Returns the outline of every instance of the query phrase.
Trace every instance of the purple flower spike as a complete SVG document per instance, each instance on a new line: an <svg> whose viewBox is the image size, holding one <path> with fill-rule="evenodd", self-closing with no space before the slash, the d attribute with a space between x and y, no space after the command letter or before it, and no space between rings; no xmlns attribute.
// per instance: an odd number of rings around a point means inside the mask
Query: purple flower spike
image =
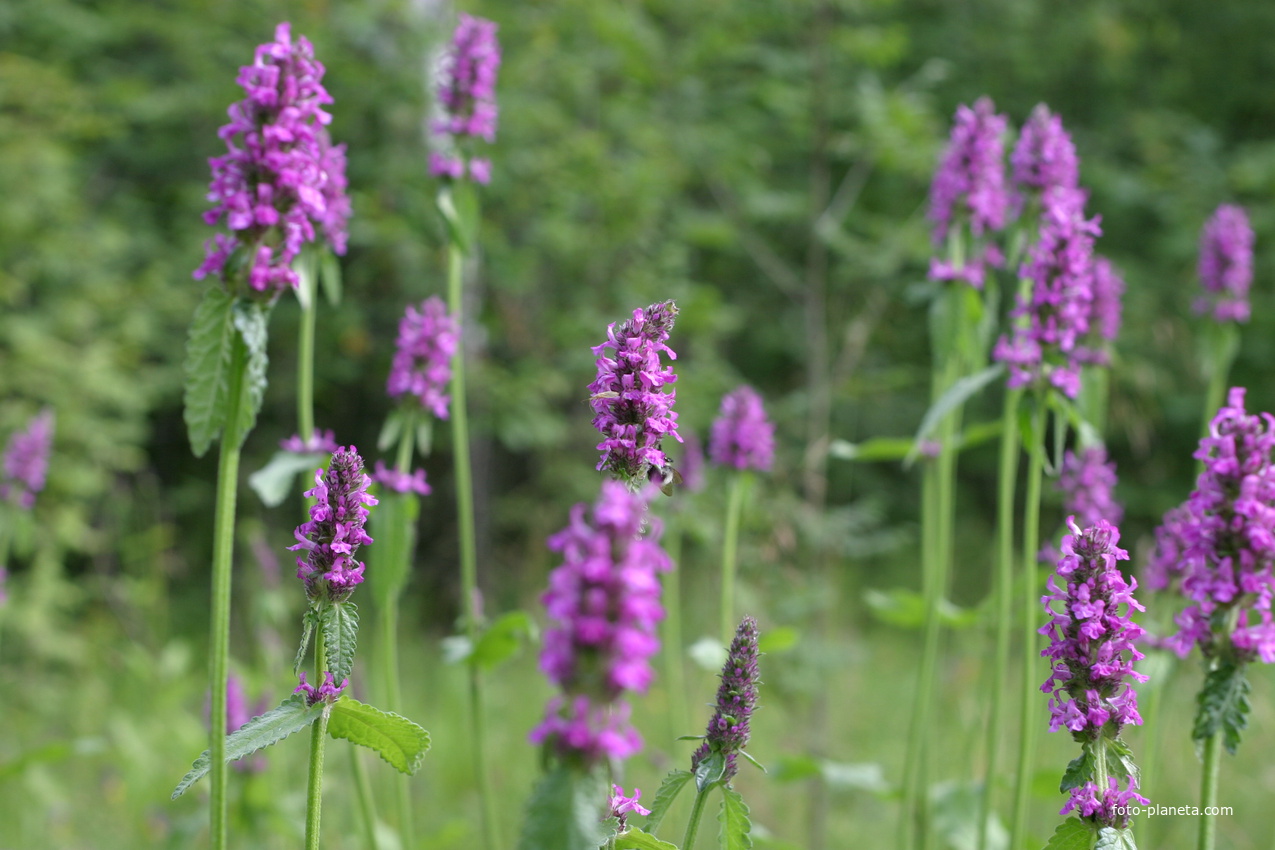
<svg viewBox="0 0 1275 850"><path fill-rule="evenodd" d="M1076 358L1087 365L1111 366L1111 347L1119 331L1122 320L1122 301L1125 289L1125 282L1108 258L1096 256L1093 263L1091 314L1089 320L1089 330L1084 343L1076 349Z"/></svg>
<svg viewBox="0 0 1275 850"><path fill-rule="evenodd" d="M1206 658L1212 658L1227 649L1228 640L1241 664L1259 658L1266 663L1275 663L1275 626L1270 605L1275 592L1275 472L1271 453L1275 446L1275 417L1268 413L1250 414L1244 409L1245 389L1231 388L1226 405L1218 412L1194 457L1205 464L1191 495L1183 505L1169 512L1158 534L1147 583L1165 587L1176 579L1190 603L1177 617L1179 632L1164 643L1184 658L1197 642ZM1227 624L1225 630L1213 624Z"/></svg>
<svg viewBox="0 0 1275 850"><path fill-rule="evenodd" d="M237 81L247 93L245 99L229 107L230 122L218 131L228 150L226 154L209 160L213 175L208 198L215 206L203 215L207 225L224 224L231 234L218 233L206 244L206 258L193 276L238 274L236 266L226 267L232 253L243 252L246 279L252 290L269 296L300 283L292 264L306 242L316 241L316 226L335 253L344 254L350 205L345 191L345 145L332 146L325 129L332 117L322 108L333 101L321 83L325 68L314 57L312 45L303 36L293 40L288 22L277 26L274 42L258 46L253 65L242 67Z"/></svg>
<svg viewBox="0 0 1275 850"><path fill-rule="evenodd" d="M982 97L971 108L962 104L958 109L948 145L932 183L928 216L935 226L933 233L935 244L945 241L955 221L967 218L971 232L976 238L1005 226L1009 205L1009 195L1005 186L1003 137L1007 127L1007 118L996 113L991 98Z"/></svg>
<svg viewBox="0 0 1275 850"><path fill-rule="evenodd" d="M1206 295L1195 302L1196 314L1211 314L1217 322L1247 322L1250 315L1248 296L1252 275L1254 233L1243 208L1235 205L1221 205L1205 225L1201 236L1198 271Z"/></svg>
<svg viewBox="0 0 1275 850"><path fill-rule="evenodd" d="M44 489L54 429L54 412L47 407L30 420L26 429L13 434L10 438L4 454L3 477L0 481L0 498L13 504L24 510L30 510L34 505L36 495Z"/></svg>
<svg viewBox="0 0 1275 850"><path fill-rule="evenodd" d="M767 471L772 467L774 449L774 425L767 419L761 398L751 387L742 386L723 397L718 418L713 423L710 438L710 458L714 463L741 470L748 469Z"/></svg>
<svg viewBox="0 0 1275 850"><path fill-rule="evenodd" d="M606 481L591 514L583 503L573 507L569 526L548 539L549 549L562 554L564 563L553 571L542 599L551 624L545 631L539 668L565 693L550 704L544 721L530 734L533 742L550 744L560 756L581 759L590 765L604 758L623 759L640 749L641 737L627 724L628 708L621 696L628 691L645 692L654 675L649 660L660 647L655 628L664 616L657 573L671 570L671 562L658 544L659 527L646 516L649 490L636 494L618 481ZM654 526L643 534L645 524Z"/></svg>
<svg viewBox="0 0 1275 850"><path fill-rule="evenodd" d="M452 376L452 361L458 346L459 330L455 319L448 314L446 306L440 298L433 296L421 302L419 308L409 304L399 326L396 351L387 385L387 391L390 396L396 398L409 394L416 397L422 407L441 419L447 419L449 415L449 396L445 393Z"/></svg>
<svg viewBox="0 0 1275 850"><path fill-rule="evenodd" d="M1064 815L1076 811L1081 816L1101 825L1123 830L1128 827L1133 807L1135 803L1141 806L1149 806L1151 801L1136 792L1136 785L1130 776L1128 789L1121 789L1120 784L1115 776L1108 776L1108 787L1100 794L1096 784L1092 782L1071 789L1069 799L1059 814Z"/></svg>
<svg viewBox="0 0 1275 850"><path fill-rule="evenodd" d="M1045 104L1037 104L1025 125L1011 156L1014 180L1021 188L1042 194L1054 185L1074 190L1078 184L1078 161L1075 148L1059 117L1051 112Z"/></svg>
<svg viewBox="0 0 1275 850"><path fill-rule="evenodd" d="M1071 451L1065 453L1057 487L1064 493L1064 513L1075 515L1078 526L1085 527L1096 524L1100 520L1105 520L1114 526L1119 524L1123 517L1123 507L1114 499L1113 492L1118 479L1114 462L1109 461L1105 447L1093 446L1083 450L1079 455Z"/></svg>
<svg viewBox="0 0 1275 850"><path fill-rule="evenodd" d="M432 490L426 479L426 471L422 468L418 468L411 473L404 472L400 473L395 469L386 467L383 462L378 460L375 466L375 470L372 476L372 480L399 494L414 492L422 496L429 495Z"/></svg>
<svg viewBox="0 0 1275 850"><path fill-rule="evenodd" d="M661 352L676 360L676 353L666 344L678 312L675 302L667 301L634 311L631 320L608 326L608 339L591 350L597 358L597 377L589 386L590 402L595 413L593 424L605 437L596 447L603 453L596 469L607 470L635 490L647 483L651 468L663 472L670 464L662 449L662 441L667 435L681 441L677 431L677 414L673 410L675 391L663 388L677 380L673 370L661 362Z"/></svg>
<svg viewBox="0 0 1275 850"><path fill-rule="evenodd" d="M728 658L722 670L715 712L708 725L704 742L692 756L692 773L709 754L718 753L724 757L724 770L720 780L728 785L737 772L736 757L748 743L750 732L750 718L757 705L759 680L758 628L755 619L746 616L741 622L729 649Z"/></svg>
<svg viewBox="0 0 1275 850"><path fill-rule="evenodd" d="M613 784L612 788L613 792L608 801L609 815L619 820L618 830L622 832L627 828L626 819L628 814L632 812L642 816L647 816L651 811L638 803L642 792L636 787L632 798L626 796L621 786Z"/></svg>
<svg viewBox="0 0 1275 850"><path fill-rule="evenodd" d="M299 678L300 683L293 693L304 693L308 704L312 706L322 702L331 703L335 702L342 692L348 685L348 678L343 680L339 686L335 684L333 674L325 671L322 684L316 687L307 683L305 673L301 672Z"/></svg>
<svg viewBox="0 0 1275 850"><path fill-rule="evenodd" d="M1066 727L1078 741L1094 741L1103 734L1115 738L1125 724L1141 725L1136 696L1127 680L1146 681L1146 676L1134 670L1134 662L1144 657L1135 644L1144 631L1130 619L1133 610L1146 610L1133 596L1137 581L1127 584L1116 563L1128 559L1128 553L1118 547L1119 530L1103 519L1081 531L1072 517L1067 520L1072 533L1064 537L1056 572L1047 582L1048 595L1041 600L1051 620L1038 631L1050 639L1050 646L1040 654L1052 661L1052 672L1040 689L1050 695L1050 732Z"/></svg>
<svg viewBox="0 0 1275 850"><path fill-rule="evenodd" d="M1056 187L1047 191L1043 199L1040 235L1021 271L1033 284L1029 299L1018 303L1011 314L1018 319L1011 336L1001 336L992 354L996 360L1008 364L1010 388L1022 387L1041 380L1074 399L1080 390L1081 360L1077 355L1080 342L1088 331L1093 299L1093 240L1100 232L1097 218L1085 219L1083 209L1086 198L1083 191Z"/></svg>
<svg viewBox="0 0 1275 850"><path fill-rule="evenodd" d="M431 124L434 136L441 149L431 153L429 160L430 175L459 180L467 176L481 184L489 183L491 167L489 159L465 157L457 150L466 139L480 139L490 142L494 141L498 114L495 92L496 79L501 60L500 48L496 36L497 25L493 22L462 13L448 49L444 54L439 78L438 103L442 116Z"/></svg>
<svg viewBox="0 0 1275 850"><path fill-rule="evenodd" d="M298 544L288 548L293 551L303 550L306 554L297 558L297 577L304 581L308 598L315 599L324 594L332 601L344 600L363 579L364 565L353 557L360 545L373 543L363 528L368 515L367 507L378 503L366 490L371 480L363 471L363 462L355 447L337 449L326 472L321 467L315 474L316 486L304 494L318 500L310 510L310 520L297 527L295 534Z"/></svg>

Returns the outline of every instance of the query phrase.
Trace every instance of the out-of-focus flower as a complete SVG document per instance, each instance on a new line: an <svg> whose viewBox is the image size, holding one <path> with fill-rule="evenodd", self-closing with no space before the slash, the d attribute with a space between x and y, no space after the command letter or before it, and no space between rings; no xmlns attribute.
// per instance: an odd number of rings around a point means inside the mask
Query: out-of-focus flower
<svg viewBox="0 0 1275 850"><path fill-rule="evenodd" d="M1078 184L1078 161L1074 145L1059 116L1053 114L1044 103L1036 105L1024 126L1011 156L1014 182L1021 188L1042 194L1054 185L1074 190Z"/></svg>
<svg viewBox="0 0 1275 850"><path fill-rule="evenodd" d="M303 440L298 433L280 441L281 450L298 454L321 453L330 454L336 451L338 447L333 430L324 430L314 429L309 441Z"/></svg>
<svg viewBox="0 0 1275 850"><path fill-rule="evenodd" d="M54 429L54 412L47 407L29 421L27 428L11 435L4 454L3 477L0 481L0 499L7 501L24 510L30 510L34 505L36 495L44 489Z"/></svg>
<svg viewBox="0 0 1275 850"><path fill-rule="evenodd" d="M488 142L494 141L498 114L494 88L502 56L496 36L497 24L462 12L448 49L444 54L439 76L438 101L442 116L431 124L437 149L430 153L429 170L431 175L457 180L468 177L478 183L486 184L490 181L491 165L489 160L465 155L461 149L467 140L480 138Z"/></svg>
<svg viewBox="0 0 1275 850"><path fill-rule="evenodd" d="M373 543L364 528L368 513L367 507L378 503L367 491L370 480L363 470L363 462L356 449L352 446L335 451L326 473L321 467L315 474L316 487L306 491L305 496L316 498L316 503L310 510L310 519L295 529L297 544L289 548L294 551L301 550L306 554L297 557L298 577L304 581L308 598L314 599L325 593L333 601L344 600L363 580L364 564L354 558L360 545Z"/></svg>
<svg viewBox="0 0 1275 850"><path fill-rule="evenodd" d="M1075 356L1083 363L1108 367L1111 363L1111 347L1120 329L1122 318L1122 303L1125 287L1123 278L1107 258L1096 255L1093 264L1091 315L1089 321L1089 331L1082 345L1078 346Z"/></svg>
<svg viewBox="0 0 1275 850"><path fill-rule="evenodd" d="M714 463L739 469L769 470L773 462L774 448L774 425L768 419L760 396L751 387L742 386L723 397L718 418L713 423L710 439L709 456Z"/></svg>
<svg viewBox="0 0 1275 850"><path fill-rule="evenodd" d="M996 113L991 98L982 97L972 107L958 106L949 142L931 185L928 217L934 224L934 240L936 244L945 241L952 226L958 220L968 221L972 234L977 237L1005 226L1009 205L1009 195L1005 187L1004 140L1008 119Z"/></svg>
<svg viewBox="0 0 1275 850"><path fill-rule="evenodd" d="M1198 271L1205 294L1195 302L1195 311L1199 314L1211 314L1218 323L1229 321L1247 322L1250 316L1248 297L1252 276L1254 234L1244 209L1236 205L1221 205L1206 223L1201 234Z"/></svg>
<svg viewBox="0 0 1275 850"><path fill-rule="evenodd" d="M396 469L386 467L383 462L378 460L375 466L375 470L372 476L372 480L395 492L400 493L414 492L422 496L431 494L432 490L426 479L426 471L422 468L417 468L412 473L400 472Z"/></svg>
<svg viewBox="0 0 1275 850"><path fill-rule="evenodd" d="M449 398L446 391L452 375L452 360L458 347L459 331L456 320L449 314L443 301L435 295L421 302L420 306L408 305L399 326L396 350L387 385L387 393L394 398L409 394L415 397L422 407L441 419L449 417Z"/></svg>

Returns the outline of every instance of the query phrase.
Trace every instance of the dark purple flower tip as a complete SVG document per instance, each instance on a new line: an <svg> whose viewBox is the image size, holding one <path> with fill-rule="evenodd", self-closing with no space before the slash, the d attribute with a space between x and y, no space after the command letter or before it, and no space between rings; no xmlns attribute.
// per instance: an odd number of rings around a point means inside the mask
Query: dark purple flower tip
<svg viewBox="0 0 1275 850"><path fill-rule="evenodd" d="M468 177L480 184L489 183L492 165L488 159L466 156L459 150L470 140L494 141L498 115L494 86L502 57L496 35L497 24L462 12L448 49L443 53L438 80L437 103L440 116L431 124L435 142L441 149L430 152L429 171L431 175L456 180Z"/></svg>
<svg viewBox="0 0 1275 850"><path fill-rule="evenodd" d="M364 529L369 507L378 503L367 491L371 479L363 472L363 462L356 449L352 446L336 450L326 473L321 467L315 474L316 487L306 491L305 496L316 498L316 503L310 510L310 520L297 527L295 534L298 543L289 549L305 551L305 555L297 557L298 577L304 581L308 597L314 599L325 593L332 600L345 599L363 579L364 565L353 557L359 546L373 542Z"/></svg>
<svg viewBox="0 0 1275 850"><path fill-rule="evenodd" d="M372 480L400 494L414 492L422 496L429 495L432 490L426 479L426 471L422 468L417 468L412 473L400 472L396 469L386 467L383 462L378 460L375 466L375 470L372 476Z"/></svg>
<svg viewBox="0 0 1275 850"><path fill-rule="evenodd" d="M432 295L418 306L409 304L399 325L396 349L387 385L387 392L393 399L408 395L414 397L423 408L442 420L449 417L449 397L446 391L452 376L452 360L456 353L460 334L456 319L449 314L443 300Z"/></svg>
<svg viewBox="0 0 1275 850"><path fill-rule="evenodd" d="M710 753L718 752L724 756L725 766L722 781L728 783L737 772L736 755L747 746L750 734L750 718L757 705L759 678L758 628L755 619L746 616L738 627L721 674L721 681L717 693L716 710L708 725L704 742L692 756L692 773Z"/></svg>
<svg viewBox="0 0 1275 850"><path fill-rule="evenodd" d="M663 438L670 437L682 441L677 431L677 413L673 411L676 391L664 389L678 379L671 367L663 364L661 354L667 354L670 360L676 360L676 353L666 345L678 311L674 302L668 300L634 311L631 320L608 326L608 339L592 349L596 358L597 376L589 386L590 403L595 413L593 424L605 438L596 446L602 454L596 469L608 471L635 489L646 484L652 467L663 472L670 464L662 449Z"/></svg>
<svg viewBox="0 0 1275 850"><path fill-rule="evenodd" d="M226 154L209 160L213 175L207 199L214 205L203 217L209 225L223 224L231 234L218 233L206 244L206 258L193 275L198 280L210 274L227 276L231 256L239 252L243 257L245 279L253 292L272 294L297 285L300 279L291 266L305 243L317 240L317 227L335 253L344 254L350 206L346 191L344 145L332 146L326 128L332 117L322 108L333 101L321 83L325 68L314 57L312 45L303 36L293 40L288 22L277 26L274 42L258 46L253 65L242 67L237 82L245 91L246 99L229 107L230 122L218 131L227 148Z"/></svg>
<svg viewBox="0 0 1275 850"><path fill-rule="evenodd" d="M285 451L300 454L319 453L330 454L336 451L339 445L335 439L334 431L330 429L326 430L315 429L312 433L309 440L303 440L298 433L280 441L280 448Z"/></svg>
<svg viewBox="0 0 1275 850"><path fill-rule="evenodd" d="M719 415L712 425L709 453L713 463L738 469L769 470L773 462L774 448L774 425L768 420L761 398L751 387L743 386L727 394L722 400Z"/></svg>
<svg viewBox="0 0 1275 850"><path fill-rule="evenodd" d="M334 683L334 678L332 672L325 672L322 684L318 687L306 683L306 674L302 671L299 677L300 683L293 693L304 693L308 704L312 706L321 702L334 703L348 685L348 678L343 680L339 686Z"/></svg>
<svg viewBox="0 0 1275 850"><path fill-rule="evenodd" d="M1194 308L1198 314L1211 314L1217 322L1247 322L1250 314L1248 294L1252 276L1254 234L1244 209L1236 205L1221 205L1206 224L1201 234L1198 269L1205 296L1197 300Z"/></svg>
<svg viewBox="0 0 1275 850"><path fill-rule="evenodd" d="M1078 163L1075 148L1059 117L1051 112L1045 104L1038 104L1027 121L1011 156L1014 180L1023 189L1042 193L1055 185L1074 190L1078 183Z"/></svg>
<svg viewBox="0 0 1275 850"><path fill-rule="evenodd" d="M24 510L29 510L34 506L36 495L44 489L54 429L54 413L52 409L46 408L30 420L26 428L11 435L5 450L3 464L3 477L0 481L0 499L11 503Z"/></svg>
<svg viewBox="0 0 1275 850"><path fill-rule="evenodd" d="M1004 147L1003 139L1007 126L1007 118L997 114L991 98L983 97L972 108L963 105L958 108L950 139L932 183L928 217L934 224L934 241L942 244L956 221L968 221L972 235L978 237L1005 227L1010 201L1005 185Z"/></svg>

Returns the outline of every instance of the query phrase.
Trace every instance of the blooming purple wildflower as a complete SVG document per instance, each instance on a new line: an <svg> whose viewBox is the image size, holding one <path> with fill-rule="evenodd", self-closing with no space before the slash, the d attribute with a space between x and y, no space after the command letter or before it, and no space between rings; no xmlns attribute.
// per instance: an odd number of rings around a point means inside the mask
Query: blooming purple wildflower
<svg viewBox="0 0 1275 850"><path fill-rule="evenodd" d="M1089 319L1089 331L1083 344L1077 347L1076 354L1077 359L1087 364L1103 366L1109 366L1111 362L1110 348L1120 329L1122 318L1122 301L1125 289L1125 282L1108 258L1095 256L1093 264L1091 313Z"/></svg>
<svg viewBox="0 0 1275 850"><path fill-rule="evenodd" d="M333 602L345 599L363 579L364 564L354 559L358 546L373 542L364 529L368 513L367 507L378 503L367 491L370 480L363 470L363 462L356 448L340 448L333 454L326 473L321 467L315 474L316 486L304 494L317 500L310 510L310 519L295 529L297 544L289 548L293 551L302 550L307 554L297 557L297 577L304 581L308 598L314 599L325 593Z"/></svg>
<svg viewBox="0 0 1275 850"><path fill-rule="evenodd" d="M1131 807L1135 802L1143 807L1149 805L1150 801L1137 792L1133 778L1129 777L1129 789L1122 790L1116 777L1108 775L1108 788L1100 794L1095 783L1089 782L1071 789L1069 799L1059 814L1065 815L1074 811L1096 823L1122 830L1128 827L1131 814Z"/></svg>
<svg viewBox="0 0 1275 850"><path fill-rule="evenodd" d="M757 705L759 678L758 660L759 656L757 622L751 617L745 616L738 627L721 674L721 680L717 694L716 710L708 725L705 740L692 756L692 773L696 770L702 761L715 752L724 757L724 769L720 780L728 785L737 772L736 757L748 743L750 732L750 718Z"/></svg>
<svg viewBox="0 0 1275 850"><path fill-rule="evenodd" d="M495 84L501 56L494 22L461 13L448 50L443 55L438 92L438 104L443 114L431 127L442 149L431 152L429 159L429 174L459 180L467 175L477 183L486 184L490 181L490 160L463 156L457 149L461 140L468 138L481 138L488 142L494 142L498 113L495 95Z"/></svg>
<svg viewBox="0 0 1275 850"><path fill-rule="evenodd" d="M618 819L619 823L618 827L619 831L624 831L627 825L626 820L628 813L633 812L642 816L647 816L651 811L638 803L642 792L636 786L632 798L626 796L622 787L613 783L612 788L613 792L608 801L609 815Z"/></svg>
<svg viewBox="0 0 1275 850"><path fill-rule="evenodd" d="M931 186L928 217L935 225L933 233L936 245L946 239L954 222L967 214L971 232L976 237L1005 227L1010 198L1005 186L1003 135L1008 125L1005 116L997 114L991 98L982 97L971 108L962 104L958 107L950 138Z"/></svg>
<svg viewBox="0 0 1275 850"><path fill-rule="evenodd" d="M396 350L387 385L388 394L395 398L408 394L414 395L423 408L429 410L441 420L449 417L449 396L445 393L452 376L452 360L458 347L459 331L455 318L449 315L443 301L435 295L421 302L419 308L409 304L399 326Z"/></svg>
<svg viewBox="0 0 1275 850"><path fill-rule="evenodd" d="M1105 448L1091 445L1079 454L1069 450L1064 455L1056 487L1063 495L1063 513L1075 517L1077 525L1084 528L1103 520L1118 526L1123 518L1123 506L1114 499L1113 493L1117 480L1115 462L1109 461ZM1041 561L1056 562L1062 554L1051 545L1042 548Z"/></svg>
<svg viewBox="0 0 1275 850"><path fill-rule="evenodd" d="M279 445L282 450L296 454L318 453L330 454L336 451L338 448L333 429L323 430L316 429L312 433L309 441L303 440L299 434L295 434L281 441Z"/></svg>
<svg viewBox="0 0 1275 850"><path fill-rule="evenodd" d="M641 748L641 737L628 723L628 708L621 696L627 691L645 692L654 676L649 660L659 647L655 626L664 616L657 573L671 570L671 562L657 542L660 530L646 515L650 490L635 494L619 481L604 481L600 497L589 515L586 504L574 506L568 527L548 538L548 548L563 555L564 563L553 571L542 599L552 624L545 632L539 668L565 693L549 704L544 721L530 734L533 742L550 744L561 756L579 757L590 764L604 758L624 759ZM643 534L646 523L655 527Z"/></svg>
<svg viewBox="0 0 1275 850"><path fill-rule="evenodd" d="M348 679L344 679L339 686L335 684L333 674L325 671L321 685L317 687L307 683L305 673L301 672L299 676L300 683L293 693L305 693L308 705L313 706L321 701L330 703L335 702L342 692L348 685Z"/></svg>
<svg viewBox="0 0 1275 850"><path fill-rule="evenodd" d="M247 282L255 292L271 294L297 285L300 279L291 266L305 242L316 241L316 225L322 229L326 240L337 254L344 253L349 204L346 192L344 145L331 146L325 127L332 117L322 108L333 101L321 83L325 68L314 57L312 44L304 37L293 39L287 22L277 26L274 41L257 47L253 64L241 68L237 81L247 96L229 108L230 122L218 131L228 149L225 155L209 159L213 175L208 198L215 206L203 215L207 225L225 224L231 235L219 233L206 245L206 259L194 273L195 279L236 272L236 265L227 266L232 254L243 249Z"/></svg>
<svg viewBox="0 0 1275 850"><path fill-rule="evenodd" d="M1076 355L1079 342L1088 331L1093 298L1093 240L1100 232L1099 218L1085 219L1083 210L1086 197L1084 191L1053 187L1043 195L1040 235L1020 273L1034 283L1030 295L1025 301L1021 299L1012 312L1018 319L1011 336L1002 336L994 348L994 359L1007 364L1010 374L1008 385L1015 389L1043 379L1072 399L1080 390L1081 363Z"/></svg>
<svg viewBox="0 0 1275 850"><path fill-rule="evenodd" d="M675 302L667 301L634 311L631 320L608 326L607 340L592 349L596 358L597 376L589 386L590 403L595 413L593 424L605 437L596 447L603 453L596 469L607 470L636 489L646 483L651 469L664 471L670 464L661 447L663 438L670 435L681 442L677 429L677 414L672 410L676 391L662 389L676 380L675 372L661 362L661 352L676 360L676 353L666 344L678 312Z"/></svg>
<svg viewBox="0 0 1275 850"><path fill-rule="evenodd" d="M1231 388L1226 405L1218 413L1194 456L1205 465L1186 503L1166 516L1162 532L1158 532L1151 573L1162 587L1176 577L1190 604L1175 618L1180 631L1164 642L1184 658L1197 643L1207 659L1214 657L1231 643L1241 663L1259 658L1266 663L1275 663L1275 625L1272 621L1271 602L1275 589L1275 468L1272 464L1272 451L1275 447L1275 417L1268 413L1248 414L1244 408L1245 389Z"/></svg>
<svg viewBox="0 0 1275 850"><path fill-rule="evenodd" d="M1115 562L1128 559L1128 552L1118 547L1119 531L1102 518L1082 531L1072 517L1067 521L1072 533L1063 537L1062 554L1055 573L1047 582L1049 594L1041 599L1051 621L1037 631L1051 640L1041 655L1051 660L1053 667L1041 690L1050 694L1050 732L1066 727L1079 742L1093 741L1104 734L1114 738L1125 724L1141 725L1136 696L1127 679L1146 682L1147 676L1134 670L1134 662L1144 657L1135 644L1144 630L1130 619L1133 610L1146 610L1132 595L1137 586L1136 578L1126 582ZM1054 578L1066 581L1061 589Z"/></svg>
<svg viewBox="0 0 1275 850"><path fill-rule="evenodd" d="M768 471L772 465L774 450L774 425L767 418L761 398L750 386L742 386L728 394L722 399L719 415L712 425L709 453L712 462L740 470L749 469Z"/></svg>
<svg viewBox="0 0 1275 850"><path fill-rule="evenodd" d="M394 468L387 468L382 461L377 460L375 470L372 476L372 480L393 491L401 494L409 492L414 492L422 496L431 494L432 490L426 479L426 471L422 468L417 468L412 473L400 472Z"/></svg>
<svg viewBox="0 0 1275 850"><path fill-rule="evenodd" d="M1025 124L1010 158L1015 183L1023 189L1043 194L1050 187L1059 186L1074 190L1078 184L1078 161L1075 148L1069 135L1064 129L1060 117L1054 114L1043 103L1036 106Z"/></svg>
<svg viewBox="0 0 1275 850"><path fill-rule="evenodd" d="M1248 293L1252 278L1254 234L1244 209L1236 205L1221 205L1203 228L1200 242L1198 272L1206 294L1195 302L1195 312L1202 315L1210 313L1217 322L1247 322L1250 315Z"/></svg>
<svg viewBox="0 0 1275 850"><path fill-rule="evenodd" d="M24 510L30 510L34 505L36 495L44 488L54 428L54 412L47 407L30 420L26 429L12 434L5 449L3 464L3 477L0 481L0 499L8 501Z"/></svg>

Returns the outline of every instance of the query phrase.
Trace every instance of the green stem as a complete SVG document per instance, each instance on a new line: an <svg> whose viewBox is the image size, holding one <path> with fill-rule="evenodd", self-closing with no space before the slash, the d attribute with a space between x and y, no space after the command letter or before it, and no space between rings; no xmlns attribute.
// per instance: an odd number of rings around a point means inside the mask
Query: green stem
<svg viewBox="0 0 1275 850"><path fill-rule="evenodd" d="M1023 562L1022 631L1023 645L1021 723L1017 775L1009 847L1014 848L1021 846L1025 830L1036 734L1036 715L1039 709L1038 673L1041 660L1037 648L1037 622L1042 619L1038 575L1039 523L1044 459L1045 397L1037 391L1034 395L1033 421L1028 449L1027 486L1023 523L1024 527L1022 557Z"/></svg>
<svg viewBox="0 0 1275 850"><path fill-rule="evenodd" d="M997 567L995 581L995 600L996 620L995 651L992 669L991 704L985 749L986 757L984 780L979 816L977 848L986 848L986 826L992 807L992 784L998 773L999 745L1002 734L1005 697L1005 685L1009 664L1012 611L1014 507L1019 449L1017 413L1023 392L1017 388L1006 392L1003 416L998 477L997 527Z"/></svg>
<svg viewBox="0 0 1275 850"><path fill-rule="evenodd" d="M402 705L397 648L398 616L399 597L402 589L401 585L389 595L382 619L383 655L383 673L386 697L391 711L402 711ZM413 545L413 530L407 527L408 520L416 514L408 508L408 499L413 498L409 493L394 498L395 511L390 519L395 527L391 533L393 546L388 555L398 560L404 575L409 572ZM406 848L415 847L414 826L411 799L410 777L399 773L396 777L396 801L401 845ZM413 422L407 422L400 437L396 458L396 471L403 475L409 472L414 451L415 428Z"/></svg>
<svg viewBox="0 0 1275 850"><path fill-rule="evenodd" d="M320 825L325 747L330 711L329 705L311 727L311 748L307 797L305 843L306 850L318 850L320 843ZM322 630L316 630L314 637L315 645L315 677L322 684L326 667L326 652Z"/></svg>
<svg viewBox="0 0 1275 850"><path fill-rule="evenodd" d="M302 304L299 334L297 380L297 395L299 436L304 443L309 445L314 436L314 360L317 306L317 287L313 287L307 304Z"/></svg>
<svg viewBox="0 0 1275 850"><path fill-rule="evenodd" d="M1144 708L1143 714L1142 739L1144 743L1142 749L1140 790L1154 801L1157 797L1156 790L1159 779L1158 769L1161 751L1159 734L1163 715L1164 695L1171 692L1171 681L1177 669L1176 657L1160 649L1165 662L1160 675L1141 689L1140 703ZM1139 824L1139 839L1144 846L1154 846L1151 824L1159 819L1145 818Z"/></svg>
<svg viewBox="0 0 1275 850"><path fill-rule="evenodd" d="M691 720L687 704L684 665L684 641L681 620L681 579L682 571L680 565L682 538L680 516L676 516L670 523L669 531L666 537L666 549L673 567L664 577L664 603L666 611L666 618L663 624L665 669L670 697L670 712L671 740L686 732Z"/></svg>
<svg viewBox="0 0 1275 850"><path fill-rule="evenodd" d="M226 695L228 667L233 554L238 477L241 448L245 435L240 428L247 359L247 348L240 334L234 333L232 346L226 421L220 442L215 510L212 572L209 679L210 701L210 838L212 850L226 850L227 837Z"/></svg>
<svg viewBox="0 0 1275 850"><path fill-rule="evenodd" d="M1207 360L1209 372L1201 434L1208 437L1210 425L1225 398L1230 371L1239 348L1239 333L1237 328L1232 322L1221 325L1213 325L1208 328L1208 345Z"/></svg>
<svg viewBox="0 0 1275 850"><path fill-rule="evenodd" d="M372 791L370 781L358 747L352 746L347 748L351 756L351 767L355 782L357 799L364 828L364 839L368 850L378 850L378 844L376 834L376 818L374 797ZM411 844L403 843L408 848Z"/></svg>
<svg viewBox="0 0 1275 850"><path fill-rule="evenodd" d="M729 647L736 630L734 610L735 578L737 566L737 552L739 531L745 494L749 479L749 472L745 470L735 475L728 498L723 544L720 614L721 620L720 626L724 646Z"/></svg>
<svg viewBox="0 0 1275 850"><path fill-rule="evenodd" d="M688 823L687 828L680 850L694 850L694 844L696 839L700 821L703 813L708 794L713 786L698 792L695 799Z"/></svg>
<svg viewBox="0 0 1275 850"><path fill-rule="evenodd" d="M1221 731L1205 740L1203 757L1201 794L1201 813L1198 837L1198 850L1214 850L1216 839L1216 815L1208 812L1216 810L1221 751Z"/></svg>
<svg viewBox="0 0 1275 850"><path fill-rule="evenodd" d="M898 848L908 850L914 846L921 795L922 761L925 747L926 699L925 694L932 679L935 657L923 649L921 661L917 676L917 690L913 700L907 740L903 782L903 800L901 809ZM922 527L921 531L922 595L927 602L933 594L934 574L933 564L937 541L933 526L937 516L937 471L933 463L926 463L922 474Z"/></svg>
<svg viewBox="0 0 1275 850"><path fill-rule="evenodd" d="M461 338L453 363L451 411L461 566L461 615L464 630L471 646L476 646L479 635L480 614L478 607L477 569L472 477L465 386L464 349L464 327L462 281L463 251L454 241L448 248L448 294L449 310L461 331ZM482 715L482 686L480 672L474 664L469 664L472 746L480 798L484 839L488 850L496 850L499 846L494 799L486 757L485 724Z"/></svg>

